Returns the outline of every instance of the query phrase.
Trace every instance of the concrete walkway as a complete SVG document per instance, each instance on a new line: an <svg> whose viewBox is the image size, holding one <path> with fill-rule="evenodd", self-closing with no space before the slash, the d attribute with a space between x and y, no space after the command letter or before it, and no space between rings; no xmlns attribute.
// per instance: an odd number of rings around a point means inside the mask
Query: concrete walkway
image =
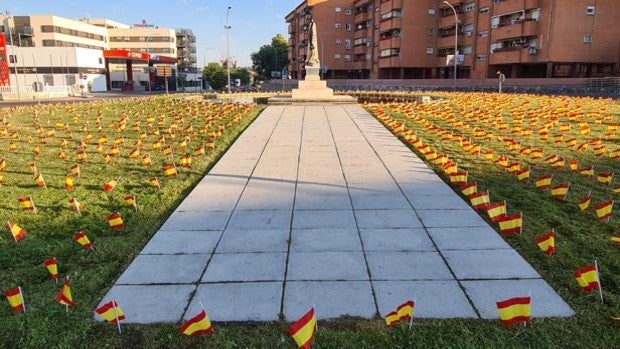
<svg viewBox="0 0 620 349"><path fill-rule="evenodd" d="M295 320L315 304L319 319L350 315L365 318L383 316L408 299L417 298L416 318L497 318L496 301L532 292L532 316L537 317L573 315L573 311L527 262L411 151L358 105L346 106L269 106L246 131L170 217L119 279L102 301L116 299L122 307L129 323L177 322L197 314L201 301L213 321L252 321Z"/></svg>

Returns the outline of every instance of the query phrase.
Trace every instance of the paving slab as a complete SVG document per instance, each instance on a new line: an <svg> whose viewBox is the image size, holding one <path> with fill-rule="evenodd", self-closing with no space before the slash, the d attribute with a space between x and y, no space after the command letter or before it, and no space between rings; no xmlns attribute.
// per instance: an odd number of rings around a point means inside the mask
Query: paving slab
<svg viewBox="0 0 620 349"><path fill-rule="evenodd" d="M344 228L355 227L355 220L352 210L295 210L293 217L293 222L292 229L309 228Z"/></svg>
<svg viewBox="0 0 620 349"><path fill-rule="evenodd" d="M283 312L287 321L296 321L314 305L316 315L318 319L333 319L345 316L368 318L376 317L376 308L371 286L370 281L287 281L284 293L284 301Z"/></svg>
<svg viewBox="0 0 620 349"><path fill-rule="evenodd" d="M401 252L412 251L436 251L436 250L426 231L425 229L360 229L361 237L364 244L364 250L368 252L387 251Z"/></svg>
<svg viewBox="0 0 620 349"><path fill-rule="evenodd" d="M289 229L282 228L280 229L227 229L223 234L217 249L216 253L247 252L286 252L288 248Z"/></svg>
<svg viewBox="0 0 620 349"><path fill-rule="evenodd" d="M531 307L532 317L564 317L573 316L574 312L566 302L542 279L524 279L520 280L495 280L463 281L462 283L466 292L479 312L481 317L485 319L499 319L496 302L515 297L526 296L531 292Z"/></svg>
<svg viewBox="0 0 620 349"><path fill-rule="evenodd" d="M134 260L119 278L115 284L184 284L198 282L210 256L206 254L163 255L150 255L142 254L137 256Z"/></svg>
<svg viewBox="0 0 620 349"><path fill-rule="evenodd" d="M494 230L490 226L484 227L462 227L450 228L446 227L442 228L427 228L428 233L436 244L439 250L464 250L511 249L512 247Z"/></svg>
<svg viewBox="0 0 620 349"><path fill-rule="evenodd" d="M121 323L136 323L143 324L180 322L185 308L188 303L192 293L196 289L196 285L114 285L97 306L98 307L114 299L122 309L126 319ZM94 315L95 319L100 322L104 321L100 316Z"/></svg>
<svg viewBox="0 0 620 349"><path fill-rule="evenodd" d="M447 250L443 252L447 262L450 266L459 280L472 279L503 279L526 278L540 278L540 276L514 249L500 249L496 250Z"/></svg>
<svg viewBox="0 0 620 349"><path fill-rule="evenodd" d="M448 268L437 252L368 252L366 256L368 263L372 280L450 280L454 279Z"/></svg>
<svg viewBox="0 0 620 349"><path fill-rule="evenodd" d="M291 251L289 255L289 260L287 276L287 280L369 280L364 258L363 252L338 251L314 252L295 252Z"/></svg>
<svg viewBox="0 0 620 349"><path fill-rule="evenodd" d="M465 210L415 210L421 219L425 227L431 228L436 227L485 227L489 225L472 209Z"/></svg>
<svg viewBox="0 0 620 349"><path fill-rule="evenodd" d="M185 321L199 313L201 308L200 303L201 301L210 319L215 322L245 321L278 321L280 311L283 282L245 282L241 283L217 283L199 284L187 310L183 317Z"/></svg>
<svg viewBox="0 0 620 349"><path fill-rule="evenodd" d="M382 317L395 310L400 305L409 300L415 300L415 305L414 318L477 318L477 314L470 304L464 292L456 281L373 281L379 311Z"/></svg>
<svg viewBox="0 0 620 349"><path fill-rule="evenodd" d="M293 229L291 236L291 243L290 247L291 251L304 251L308 252L315 251L361 251L362 247L357 229L353 228L319 228L317 229Z"/></svg>
<svg viewBox="0 0 620 349"><path fill-rule="evenodd" d="M156 233L140 253L143 254L209 254L213 252L218 241L221 235L221 231L183 231L161 230Z"/></svg>
<svg viewBox="0 0 620 349"><path fill-rule="evenodd" d="M264 210L262 211L234 211L229 223L229 227L233 229L285 229L290 227L291 211L283 210Z"/></svg>
<svg viewBox="0 0 620 349"><path fill-rule="evenodd" d="M393 209L391 210L356 210L354 211L356 218L358 227L362 229L373 228L379 229L392 228L422 228L422 224L415 213L412 209L404 210L399 210Z"/></svg>
<svg viewBox="0 0 620 349"><path fill-rule="evenodd" d="M186 212L175 211L168 219L161 228L161 230L194 230L201 231L212 230L221 231L223 230L230 215L230 211L217 211L195 212L192 211Z"/></svg>
<svg viewBox="0 0 620 349"><path fill-rule="evenodd" d="M277 281L284 280L284 276L286 264L286 253L226 253L224 254L215 254L207 267L206 271L201 281L204 282L220 282L243 281Z"/></svg>

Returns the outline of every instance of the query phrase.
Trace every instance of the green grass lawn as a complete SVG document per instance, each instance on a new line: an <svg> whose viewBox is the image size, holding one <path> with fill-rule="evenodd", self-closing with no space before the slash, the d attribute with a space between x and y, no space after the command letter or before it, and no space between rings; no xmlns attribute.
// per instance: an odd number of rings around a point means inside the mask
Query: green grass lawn
<svg viewBox="0 0 620 349"><path fill-rule="evenodd" d="M123 335L118 335L114 326L93 321L93 311L100 300L153 234L236 137L260 111L261 107L219 106L167 98L153 98L69 105L41 106L0 110L0 118L6 118L0 130L8 129L5 135L0 135L0 158L6 158L7 169L3 174L5 183L0 189L0 221L16 223L28 231L24 240L15 243L5 228L0 228L0 290L22 286L27 308L26 314L13 314L4 299L0 301L0 348L142 348L202 347L211 348L291 348L295 345L286 332L288 324L284 322L257 324L215 324L215 334L196 338L181 337L178 333L179 324L151 325L123 325ZM593 213L580 214L574 201L586 190L592 190L596 199L613 195L608 187L565 171L556 171L539 161L531 161L533 175L554 171L558 177L570 179L574 185L565 203L533 189L533 184L523 184L488 161L464 152L458 144L446 142L396 111L390 110L395 119L402 120L436 149L448 154L477 181L480 189L490 189L493 201L507 199L510 212L525 212L524 235L507 237L507 241L523 255L576 311L576 316L564 319L536 319L527 327L504 328L496 321L470 320L416 320L413 333L407 334L404 326L386 330L381 318L373 321L348 319L320 323L315 346L320 348L498 347L574 347L610 348L620 342L619 324L610 320L610 316L620 316L620 248L609 243L611 234L618 233L620 218L616 209L610 224L599 223ZM582 294L572 276L573 270L592 262L596 258L600 262L606 303L601 306L596 293ZM78 303L68 311L53 300L60 287L51 280L41 262L50 257L57 257L61 276L70 275L74 300ZM33 160L33 147L40 142L37 126L45 133L56 128L56 122L68 123L68 129L58 129L40 145L41 153L35 160L47 183L48 189L36 187L28 163ZM75 180L75 191L69 192L63 188L64 178L76 160L76 149L89 132L94 137L86 142L88 161L80 163L82 176ZM594 162L619 171L617 162L556 147L533 136L529 141L549 152L555 151L578 158L583 165ZM179 157L209 142L220 125L225 126L222 135L216 139L216 149L194 157L191 169L179 167ZM550 257L541 253L532 239L552 227L557 231L557 255ZM102 134L109 136L103 152L113 145L117 135L125 137L120 153L107 164L95 147ZM467 104L459 95L440 95L455 100L450 105L459 116L479 104ZM118 211L127 225L123 231L111 231L104 217ZM70 238L78 231L86 231L97 252L83 249ZM19 210L17 198L31 195L40 212L36 214ZM172 160L160 150L152 150L152 143L162 135L173 148ZM510 119L510 106L524 99L520 96L493 107ZM173 178L164 178L161 168L172 161L176 164L179 175ZM138 159L128 157L140 135L147 132ZM123 194L136 194L139 207L137 213L123 201ZM67 203L71 195L84 205L83 214L78 216ZM103 182L120 177L120 184L110 193L103 192ZM67 139L67 161L57 159L61 139ZM499 142L480 141L486 147L509 154ZM453 127L441 119L428 116L428 120L440 127ZM191 135L187 151L180 150L179 145L184 135ZM145 153L151 154L153 167L144 167L141 160ZM158 177L162 189L156 190L147 181L154 176ZM124 132L116 131L122 118L127 120ZM592 137L602 131L603 125L593 125ZM479 96L478 103L495 99L491 96ZM10 152L10 143L16 143L17 152ZM617 141L605 141L612 150ZM618 109L612 109L613 118L618 119ZM493 125L484 124L480 126L492 131ZM18 131L19 140L8 137ZM580 101L569 99L570 103L579 105ZM229 123L238 115L235 126ZM453 130L465 134L469 130ZM100 118L101 131L96 129ZM561 99L549 103L564 103Z"/></svg>

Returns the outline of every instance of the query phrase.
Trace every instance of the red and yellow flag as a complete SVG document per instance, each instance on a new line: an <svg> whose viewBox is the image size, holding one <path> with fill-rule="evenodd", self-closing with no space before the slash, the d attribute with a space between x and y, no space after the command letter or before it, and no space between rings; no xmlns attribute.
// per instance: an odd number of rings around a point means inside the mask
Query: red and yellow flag
<svg viewBox="0 0 620 349"><path fill-rule="evenodd" d="M40 172L36 174L34 180L36 185L39 187L47 188L46 185L46 183L43 177L42 172L41 174Z"/></svg>
<svg viewBox="0 0 620 349"><path fill-rule="evenodd" d="M617 245L620 245L620 235L616 236L616 235L612 236L611 237L612 244L613 243Z"/></svg>
<svg viewBox="0 0 620 349"><path fill-rule="evenodd" d="M487 213L491 221L495 222L499 222L500 218L505 217L507 213L506 208L506 201L501 201L503 202L489 203L486 208L487 212Z"/></svg>
<svg viewBox="0 0 620 349"><path fill-rule="evenodd" d="M293 338L297 344L298 348L308 349L311 348L316 331L317 323L314 308L312 308L297 321L288 328L288 332Z"/></svg>
<svg viewBox="0 0 620 349"><path fill-rule="evenodd" d="M504 326L510 327L517 323L525 323L531 320L531 297L515 297L502 301L496 302L499 314L500 320Z"/></svg>
<svg viewBox="0 0 620 349"><path fill-rule="evenodd" d="M500 217L498 221L501 233L505 235L517 233L521 234L522 230L522 213L512 215Z"/></svg>
<svg viewBox="0 0 620 349"><path fill-rule="evenodd" d="M395 325L400 321L405 320L409 320L413 317L415 305L414 301L410 300L397 307L397 309L387 314L385 318L386 324L389 328Z"/></svg>
<svg viewBox="0 0 620 349"><path fill-rule="evenodd" d="M93 249L93 245L86 235L83 231L81 231L73 235L73 240L85 248L90 248L91 250Z"/></svg>
<svg viewBox="0 0 620 349"><path fill-rule="evenodd" d="M123 196L123 198L126 203L131 206L137 211L138 207L137 208L137 203L136 196L132 194L128 194Z"/></svg>
<svg viewBox="0 0 620 349"><path fill-rule="evenodd" d="M172 164L164 167L163 168L164 175L168 177L172 176L176 176L177 174L176 166L173 164Z"/></svg>
<svg viewBox="0 0 620 349"><path fill-rule="evenodd" d="M29 197L24 197L18 198L18 202L21 209L27 211L32 211L36 213L37 211L36 206L35 206L31 196L27 196Z"/></svg>
<svg viewBox="0 0 620 349"><path fill-rule="evenodd" d="M142 163L145 167L146 166L150 167L152 164L151 158L149 154L145 154L142 159Z"/></svg>
<svg viewBox="0 0 620 349"><path fill-rule="evenodd" d="M70 287L70 282L68 278L64 280L64 282L62 287L56 296L55 299L60 304L69 306L70 305L75 305L72 295Z"/></svg>
<svg viewBox="0 0 620 349"><path fill-rule="evenodd" d="M149 179L149 183L158 190L161 188L161 187L157 178L155 177L153 177Z"/></svg>
<svg viewBox="0 0 620 349"><path fill-rule="evenodd" d="M518 180L521 181L529 180L530 176L530 168L528 167L515 172L516 175Z"/></svg>
<svg viewBox="0 0 620 349"><path fill-rule="evenodd" d="M199 314L190 319L186 322L183 325L180 329L180 333L184 335L193 336L205 334L209 334L213 332L213 327L205 311L203 309Z"/></svg>
<svg viewBox="0 0 620 349"><path fill-rule="evenodd" d="M111 180L103 184L103 186L102 186L104 191L111 192L116 186L118 184L117 180Z"/></svg>
<svg viewBox="0 0 620 349"><path fill-rule="evenodd" d="M74 209L78 214L81 214L81 211L83 207L83 205L77 201L78 200L74 198L70 198L69 201L69 203Z"/></svg>
<svg viewBox="0 0 620 349"><path fill-rule="evenodd" d="M0 172L6 171L7 165L6 159L2 158L1 160L0 158Z"/></svg>
<svg viewBox="0 0 620 349"><path fill-rule="evenodd" d="M124 314L121 308L115 300L106 303L101 306L95 310L97 314L99 314L103 319L109 323L117 324L117 320L120 321L124 320L125 318Z"/></svg>
<svg viewBox="0 0 620 349"><path fill-rule="evenodd" d="M74 189L74 179L73 175L66 175L65 178L64 188L71 191L72 190Z"/></svg>
<svg viewBox="0 0 620 349"><path fill-rule="evenodd" d="M548 189L551 185L553 177L553 175L547 175L537 178L535 181L536 188L539 190L544 190Z"/></svg>
<svg viewBox="0 0 620 349"><path fill-rule="evenodd" d="M596 206L595 207L597 217L602 221L608 220L611 216L612 214L612 210L614 203L613 199L602 203Z"/></svg>
<svg viewBox="0 0 620 349"><path fill-rule="evenodd" d="M25 312L25 304L21 287L15 288L3 291L3 292L6 297L13 312Z"/></svg>
<svg viewBox="0 0 620 349"><path fill-rule="evenodd" d="M568 193L571 184L572 183L568 182L566 183L562 183L552 187L551 190L551 194L554 198L562 200L565 199Z"/></svg>
<svg viewBox="0 0 620 349"><path fill-rule="evenodd" d="M467 182L468 173L465 171L456 171L453 173L449 174L449 177L451 184L461 186L466 184Z"/></svg>
<svg viewBox="0 0 620 349"><path fill-rule="evenodd" d="M551 230L551 231L539 237L535 240L540 249L545 253L551 255L555 253L555 237L554 230Z"/></svg>
<svg viewBox="0 0 620 349"><path fill-rule="evenodd" d="M187 154L185 156L181 157L180 162L180 166L186 168L190 168L192 164L192 160L191 155Z"/></svg>
<svg viewBox="0 0 620 349"><path fill-rule="evenodd" d="M474 183L466 184L463 186L462 186L461 190L464 195L468 197L472 195L477 193L477 184L476 182L472 182Z"/></svg>
<svg viewBox="0 0 620 349"><path fill-rule="evenodd" d="M588 209L591 203L592 199L592 194L590 191L587 196L581 199L579 203L579 207L581 211L584 211Z"/></svg>
<svg viewBox="0 0 620 349"><path fill-rule="evenodd" d="M43 261L43 264L51 275L52 280L56 280L59 276L58 271L58 267L56 258L50 258Z"/></svg>
<svg viewBox="0 0 620 349"><path fill-rule="evenodd" d="M24 238L26 233L26 230L20 227L16 224L12 224L9 222L7 222L8 229L10 233L11 233L13 237L15 242L16 242Z"/></svg>
<svg viewBox="0 0 620 349"><path fill-rule="evenodd" d="M614 172L599 172L597 176L597 180L601 183L608 185L610 184L613 178Z"/></svg>
<svg viewBox="0 0 620 349"><path fill-rule="evenodd" d="M596 265L590 265L579 269L574 272L574 276L577 281L584 292L590 292L600 287L598 271L597 270Z"/></svg>
<svg viewBox="0 0 620 349"><path fill-rule="evenodd" d="M573 172L577 171L578 167L578 160L573 160L569 161L569 167L572 172Z"/></svg>
<svg viewBox="0 0 620 349"><path fill-rule="evenodd" d="M490 203L490 199L488 191L486 192L482 192L473 194L469 196L469 198L474 209L478 210L479 209L484 209Z"/></svg>
<svg viewBox="0 0 620 349"><path fill-rule="evenodd" d="M578 172L579 174L584 175L590 177L594 176L594 170L593 166L589 166L591 167L583 168L579 169Z"/></svg>
<svg viewBox="0 0 620 349"><path fill-rule="evenodd" d="M111 228L115 230L120 230L124 229L125 225L119 213L115 213L115 214L110 215L107 217L107 221L110 227Z"/></svg>

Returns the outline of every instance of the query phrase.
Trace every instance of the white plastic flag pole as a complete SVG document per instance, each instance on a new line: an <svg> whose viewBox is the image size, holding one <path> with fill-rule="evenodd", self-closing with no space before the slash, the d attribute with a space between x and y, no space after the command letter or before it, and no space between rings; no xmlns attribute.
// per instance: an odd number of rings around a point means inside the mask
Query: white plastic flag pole
<svg viewBox="0 0 620 349"><path fill-rule="evenodd" d="M601 303L604 303L603 295L602 290L602 283L601 285L599 270L598 265L596 259L595 262L595 267L597 278L598 285L600 298L601 299Z"/></svg>
<svg viewBox="0 0 620 349"><path fill-rule="evenodd" d="M121 334L122 334L121 327L118 315L117 304L115 300L113 300L112 303L114 311L116 321L117 325L118 333Z"/></svg>
<svg viewBox="0 0 620 349"><path fill-rule="evenodd" d="M414 297L413 304L411 318L410 317L409 323L408 332L410 332L412 328L413 324L413 320L414 316L415 308L417 304L417 296L415 299Z"/></svg>

